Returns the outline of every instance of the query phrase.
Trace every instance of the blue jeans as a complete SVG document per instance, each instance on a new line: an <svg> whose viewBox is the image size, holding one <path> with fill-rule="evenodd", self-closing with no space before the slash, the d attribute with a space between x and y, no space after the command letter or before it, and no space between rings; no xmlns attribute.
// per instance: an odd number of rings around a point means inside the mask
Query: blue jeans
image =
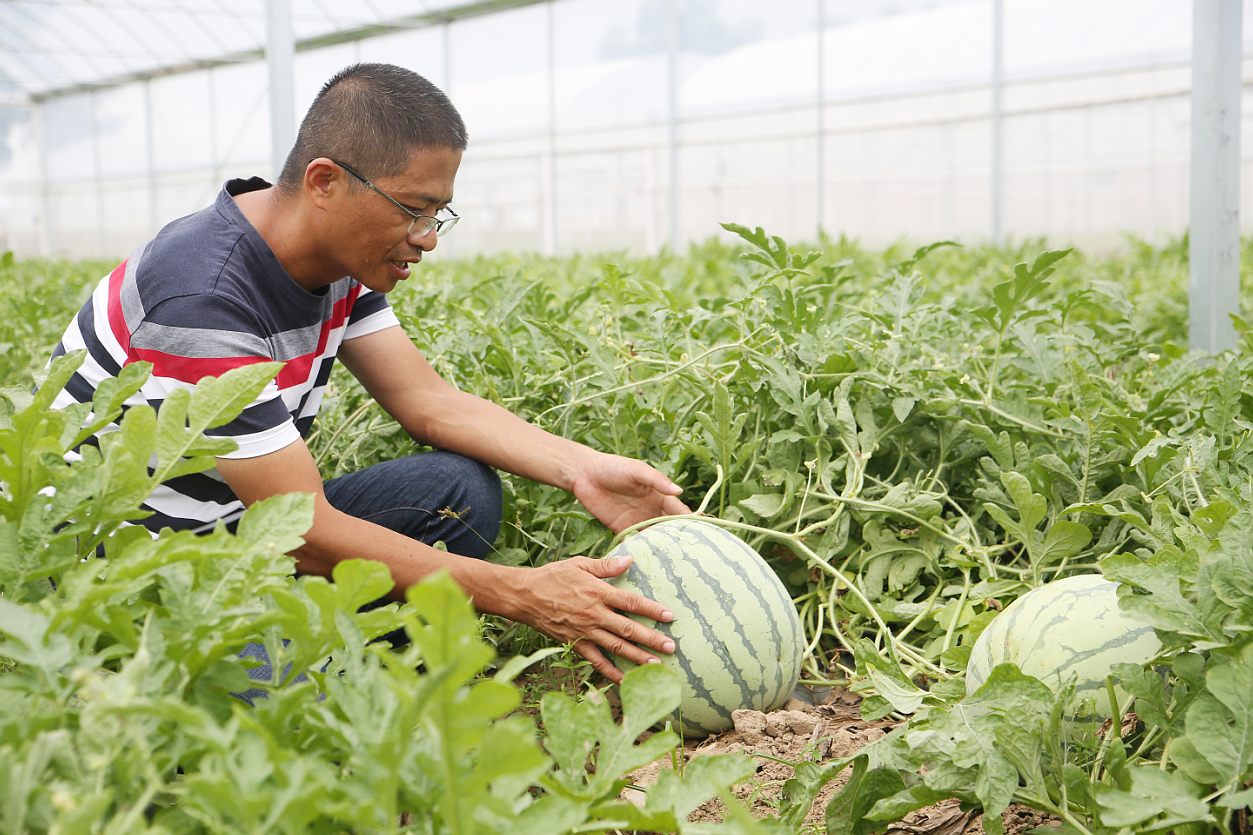
<svg viewBox="0 0 1253 835"><path fill-rule="evenodd" d="M443 541L450 553L483 559L490 551L502 522L503 496L500 478L493 469L466 457L449 452L433 451L385 462L325 482L324 489L328 502L340 511L381 526L428 545ZM248 644L240 655L260 659L261 665L248 670L253 681L271 682L273 671L267 652L263 644ZM265 690L254 688L235 695L252 705L254 698L265 696ZM397 643L406 640L402 630L382 638ZM295 681L307 680L303 671ZM372 605L383 605L390 601L383 599Z"/></svg>

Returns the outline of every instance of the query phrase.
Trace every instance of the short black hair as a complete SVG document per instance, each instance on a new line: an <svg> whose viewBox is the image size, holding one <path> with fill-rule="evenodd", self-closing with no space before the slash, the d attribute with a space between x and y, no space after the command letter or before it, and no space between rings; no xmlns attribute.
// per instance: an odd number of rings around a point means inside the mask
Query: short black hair
<svg viewBox="0 0 1253 835"><path fill-rule="evenodd" d="M463 152L468 142L464 122L446 95L425 78L403 67L376 63L358 63L341 70L324 85L302 121L294 147L287 158L278 183L279 190L291 193L298 189L309 161L324 156L350 165L368 179L399 175L408 167L414 150L424 148L451 148Z"/></svg>

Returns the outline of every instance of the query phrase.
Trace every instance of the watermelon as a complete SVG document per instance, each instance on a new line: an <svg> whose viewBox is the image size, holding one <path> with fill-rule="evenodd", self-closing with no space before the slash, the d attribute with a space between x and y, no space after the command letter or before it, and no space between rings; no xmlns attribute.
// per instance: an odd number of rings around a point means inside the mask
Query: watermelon
<svg viewBox="0 0 1253 835"><path fill-rule="evenodd" d="M1077 677L1076 699L1094 704L1099 716L1112 716L1104 681L1114 663L1144 664L1162 649L1152 627L1128 618L1118 606L1117 584L1099 575L1082 575L1061 579L1038 587L1013 602L990 623L972 646L965 679L966 692L971 695L986 681L995 666L1012 661L1026 674L1039 679L1055 691L1073 674Z"/></svg>
<svg viewBox="0 0 1253 835"><path fill-rule="evenodd" d="M675 641L676 653L658 655L662 663L679 675L682 693L677 725L687 737L702 737L732 728L732 710L749 709L767 712L781 707L792 695L800 676L806 641L797 611L779 577L752 548L728 531L712 523L693 518L659 522L622 542L605 557L632 556L634 561L628 571L609 582L663 604L675 615L671 623L659 623L641 616L631 616ZM623 671L635 666L625 659L614 658Z"/></svg>

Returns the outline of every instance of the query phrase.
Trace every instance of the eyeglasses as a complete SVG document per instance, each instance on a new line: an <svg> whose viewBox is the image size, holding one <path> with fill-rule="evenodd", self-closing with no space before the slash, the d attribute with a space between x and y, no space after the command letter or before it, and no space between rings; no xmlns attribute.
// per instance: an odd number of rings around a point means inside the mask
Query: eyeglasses
<svg viewBox="0 0 1253 835"><path fill-rule="evenodd" d="M415 213L384 192L350 166L332 159L331 161L342 168L413 218L406 235L422 238L434 229L437 236L444 236L454 227L460 218L451 208L442 209L452 216L443 219L432 216Z"/></svg>

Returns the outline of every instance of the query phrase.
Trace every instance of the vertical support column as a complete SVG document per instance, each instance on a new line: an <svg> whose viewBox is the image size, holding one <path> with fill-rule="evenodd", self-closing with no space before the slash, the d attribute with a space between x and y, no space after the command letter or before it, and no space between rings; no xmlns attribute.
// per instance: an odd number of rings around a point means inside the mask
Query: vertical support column
<svg viewBox="0 0 1253 835"><path fill-rule="evenodd" d="M825 0L817 0L817 103L816 180L816 198L817 232L820 238L824 228L826 176L825 153Z"/></svg>
<svg viewBox="0 0 1253 835"><path fill-rule="evenodd" d="M542 193L542 250L545 255L554 256L557 250L556 167L556 76L554 0L546 2L547 46L548 110L547 132L544 156L541 161Z"/></svg>
<svg viewBox="0 0 1253 835"><path fill-rule="evenodd" d="M98 91L93 91L89 94L89 104L92 140L93 170L93 186L95 194L96 216L95 257L106 257L112 254L106 251L105 238L106 213L102 175L102 160L100 129L101 120L98 111Z"/></svg>
<svg viewBox="0 0 1253 835"><path fill-rule="evenodd" d="M291 0L266 0L267 21L265 53L267 62L270 102L271 142L271 169L276 180L281 171L295 138L294 63L295 42L291 16Z"/></svg>
<svg viewBox="0 0 1253 835"><path fill-rule="evenodd" d="M209 139L210 171L209 194L214 195L221 186L221 178L224 167L218 140L219 132L217 98L216 92L215 70L211 68L206 70L206 82L208 89Z"/></svg>
<svg viewBox="0 0 1253 835"><path fill-rule="evenodd" d="M144 82L144 112L146 172L148 187L148 236L155 235L158 230L158 212L156 171L154 159L154 140L152 94L151 88L152 82L150 78Z"/></svg>
<svg viewBox="0 0 1253 835"><path fill-rule="evenodd" d="M1003 106L1004 66L1004 0L992 0L992 50L991 111L992 133L991 198L991 236L993 244L1000 244L1003 239L1004 173Z"/></svg>
<svg viewBox="0 0 1253 835"><path fill-rule="evenodd" d="M1240 172L1240 131L1242 80L1242 0L1194 0L1193 20L1191 138L1189 347L1214 353L1235 349L1239 341L1228 314L1239 312L1240 264L1239 194Z"/></svg>
<svg viewBox="0 0 1253 835"><path fill-rule="evenodd" d="M451 28L451 21L445 18L442 24L443 70L443 90L451 99L452 95L451 89L452 83L452 58L451 51L452 47Z"/></svg>
<svg viewBox="0 0 1253 835"><path fill-rule="evenodd" d="M38 244L40 257L51 258L53 248L52 229L52 211L51 186L49 181L48 144L46 110L48 102L44 101L34 106L32 115L38 151L39 183L39 197L40 215L38 231Z"/></svg>
<svg viewBox="0 0 1253 835"><path fill-rule="evenodd" d="M667 79L667 139L669 186L669 245L677 254L681 243L679 161L678 138L678 100L680 45L680 0L668 0L666 25L668 66Z"/></svg>

